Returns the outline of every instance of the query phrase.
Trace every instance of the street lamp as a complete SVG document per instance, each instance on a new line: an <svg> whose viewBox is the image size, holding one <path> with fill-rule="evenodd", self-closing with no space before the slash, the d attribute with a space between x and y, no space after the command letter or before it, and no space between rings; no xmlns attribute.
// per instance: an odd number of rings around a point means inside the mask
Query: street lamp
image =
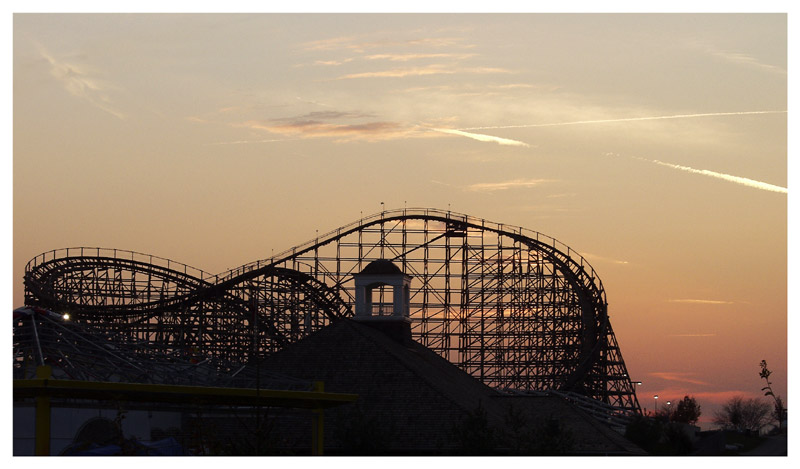
<svg viewBox="0 0 800 469"><path fill-rule="evenodd" d="M654 403L655 401L654 408L654 414L657 413L657 401L659 397L658 395L654 395Z"/></svg>

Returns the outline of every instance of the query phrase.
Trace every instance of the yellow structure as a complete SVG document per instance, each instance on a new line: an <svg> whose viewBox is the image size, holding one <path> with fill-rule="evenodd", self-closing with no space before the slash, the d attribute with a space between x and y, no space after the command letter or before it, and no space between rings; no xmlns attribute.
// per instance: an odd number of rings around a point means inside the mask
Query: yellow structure
<svg viewBox="0 0 800 469"><path fill-rule="evenodd" d="M70 398L125 401L212 405L227 405L262 406L309 409L314 412L312 424L312 455L323 455L324 409L352 402L358 398L356 394L326 393L322 382L315 382L313 391L300 391L170 385L62 380L49 379L51 370L48 365L37 368L37 378L14 380L13 387L14 398L36 398L36 432L35 455L50 455L50 418L51 398Z"/></svg>

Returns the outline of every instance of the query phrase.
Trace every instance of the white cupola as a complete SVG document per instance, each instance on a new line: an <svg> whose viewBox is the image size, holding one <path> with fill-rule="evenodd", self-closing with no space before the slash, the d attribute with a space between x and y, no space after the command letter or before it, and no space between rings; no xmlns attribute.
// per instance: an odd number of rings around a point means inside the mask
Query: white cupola
<svg viewBox="0 0 800 469"><path fill-rule="evenodd" d="M368 264L360 273L354 274L355 286L355 320L409 320L409 296L411 276L407 275L388 259L378 259Z"/></svg>

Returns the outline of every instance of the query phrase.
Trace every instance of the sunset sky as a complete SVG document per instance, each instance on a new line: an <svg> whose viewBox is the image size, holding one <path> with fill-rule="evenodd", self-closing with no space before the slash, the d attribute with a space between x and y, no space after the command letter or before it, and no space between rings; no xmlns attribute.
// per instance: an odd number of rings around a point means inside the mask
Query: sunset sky
<svg viewBox="0 0 800 469"><path fill-rule="evenodd" d="M425 207L446 209L545 233L583 254L599 273L607 292L610 318L631 376L643 382L637 394L644 408L689 394L699 399L707 423L718 403L736 394L760 396L759 361L768 361L776 391L785 398L787 369L787 16L782 14L570 14L372 15L330 14L152 15L16 14L13 20L13 306L24 304L22 278L26 262L43 251L76 246L112 247L162 256L214 273L267 257L382 208Z"/></svg>

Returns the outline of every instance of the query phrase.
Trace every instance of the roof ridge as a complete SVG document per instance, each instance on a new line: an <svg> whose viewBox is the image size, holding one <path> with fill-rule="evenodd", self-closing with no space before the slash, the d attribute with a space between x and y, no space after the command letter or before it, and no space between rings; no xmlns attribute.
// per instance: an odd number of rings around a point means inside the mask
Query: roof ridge
<svg viewBox="0 0 800 469"><path fill-rule="evenodd" d="M479 380L473 377L449 361L412 339L413 347L407 347L394 341L380 332L369 327L359 324L355 326L356 321L348 319L345 322L351 325L356 332L377 345L396 359L403 366L428 384L434 391L459 408L471 412L475 411L478 404L491 407L492 397L491 393L496 393L496 391ZM412 364L403 353L399 353L398 348L402 348L418 356L421 362L431 367L435 366L427 361L423 354L430 358L440 362L442 366L452 370L462 378L467 378L474 383L476 387L489 392L484 396L479 396L477 404L472 406L462 402L446 389L416 368Z"/></svg>

